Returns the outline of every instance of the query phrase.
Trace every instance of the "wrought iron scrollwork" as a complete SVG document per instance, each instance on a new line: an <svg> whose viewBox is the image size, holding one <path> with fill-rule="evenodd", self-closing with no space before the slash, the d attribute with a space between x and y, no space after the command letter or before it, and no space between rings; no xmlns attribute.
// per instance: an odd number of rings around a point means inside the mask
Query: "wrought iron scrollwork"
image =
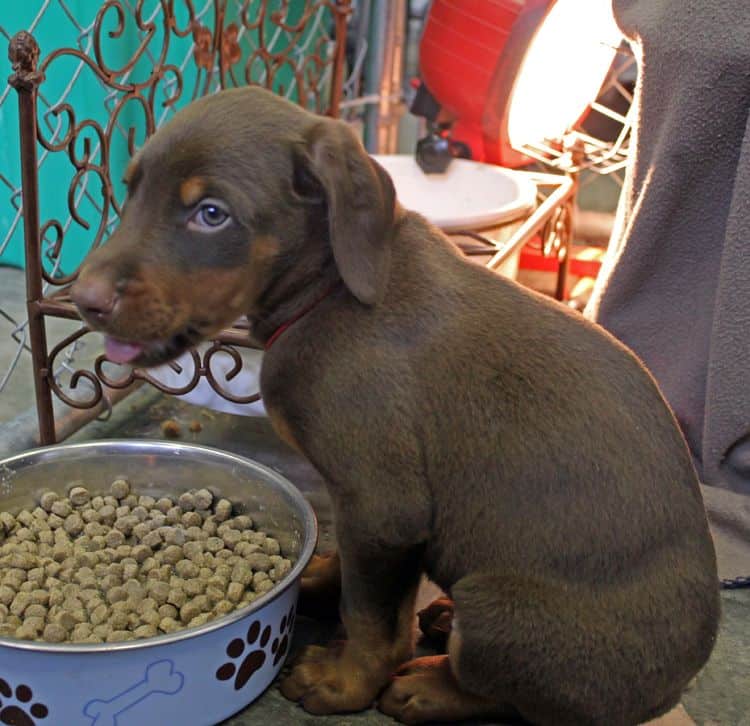
<svg viewBox="0 0 750 726"><path fill-rule="evenodd" d="M66 286L75 281L84 254L70 253L72 237L88 251L104 243L121 213L119 174L124 163L163 121L182 104L223 87L256 84L290 96L311 110L336 116L341 94L346 21L352 0L304 0L302 5L283 0L145 0L104 0L90 23L73 43L52 49L43 58L34 36L24 31L15 35L8 49L14 72L10 80L22 103L22 167L35 170L23 188L27 264L38 277L29 287L29 300L38 313L29 320L31 345L40 380L37 395L42 441L54 440L50 391L72 408L91 409L107 396L106 389L124 389L141 379L170 394L179 395L192 391L203 376L216 393L237 404L256 402L260 394L240 396L226 388L211 366L218 352L230 356L232 363L224 378L228 383L240 373L243 359L233 345L241 345L243 330L228 329L202 354L192 353L194 369L189 381L178 387L166 386L146 371L134 370L114 375L101 355L91 370L73 370L66 389L55 377L56 358L90 331L84 327L47 349L43 321L44 315L77 319L77 313L66 297ZM67 215L40 215L37 167L52 158L67 158L69 177L58 183L67 202ZM105 113L95 118L67 98L79 77L103 95ZM65 81L59 99L48 100L46 83L62 75ZM37 99L44 98L46 109L37 110ZM85 396L74 396L85 388Z"/></svg>

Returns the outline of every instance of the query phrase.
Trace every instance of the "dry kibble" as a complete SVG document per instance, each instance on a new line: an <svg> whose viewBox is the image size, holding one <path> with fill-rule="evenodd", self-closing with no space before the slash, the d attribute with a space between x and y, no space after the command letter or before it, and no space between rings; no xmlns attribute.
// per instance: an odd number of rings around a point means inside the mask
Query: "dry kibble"
<svg viewBox="0 0 750 726"><path fill-rule="evenodd" d="M91 538L99 536L106 536L110 531L109 527L96 521L90 521L84 525L83 531L85 535ZM81 517L85 522L85 517Z"/></svg>
<svg viewBox="0 0 750 726"><path fill-rule="evenodd" d="M171 588L169 592L167 599L167 603L171 604L178 608L185 604L187 600L187 596L184 590L176 588Z"/></svg>
<svg viewBox="0 0 750 726"><path fill-rule="evenodd" d="M188 623L188 627L197 627L203 625L211 620L213 616L213 614L209 612L203 612L195 617Z"/></svg>
<svg viewBox="0 0 750 726"><path fill-rule="evenodd" d="M146 638L153 637L157 635L158 631L156 626L152 624L144 624L134 629L133 634L135 638Z"/></svg>
<svg viewBox="0 0 750 726"><path fill-rule="evenodd" d="M267 581L270 583L271 582L269 576L264 572L257 572L253 575L252 582L252 587L256 592L260 591L261 584Z"/></svg>
<svg viewBox="0 0 750 726"><path fill-rule="evenodd" d="M231 602L226 599L222 599L215 603L214 608L214 612L218 615L222 615L227 614L231 612L236 608L236 604Z"/></svg>
<svg viewBox="0 0 750 726"><path fill-rule="evenodd" d="M224 541L219 537L208 537L205 543L205 549L210 552L215 553L219 552L220 550L224 549Z"/></svg>
<svg viewBox="0 0 750 726"><path fill-rule="evenodd" d="M156 501L154 507L159 511L165 514L174 506L174 502L170 498L162 497Z"/></svg>
<svg viewBox="0 0 750 726"><path fill-rule="evenodd" d="M240 602L241 598L245 591L245 586L238 582L234 581L229 584L226 594L227 599L231 602L236 603Z"/></svg>
<svg viewBox="0 0 750 726"><path fill-rule="evenodd" d="M149 532L141 538L141 544L145 545L151 549L155 549L159 547L162 543L162 536L158 530L149 531Z"/></svg>
<svg viewBox="0 0 750 726"><path fill-rule="evenodd" d="M25 622L17 628L14 635L17 639L28 640L35 640L38 634L38 632L31 623Z"/></svg>
<svg viewBox="0 0 750 726"><path fill-rule="evenodd" d="M119 500L124 498L130 494L130 485L128 481L124 479L118 479L113 481L110 487L110 492L112 496Z"/></svg>
<svg viewBox="0 0 750 726"><path fill-rule="evenodd" d="M23 614L25 620L31 617L37 617L42 619L46 618L48 610L45 606L32 602L26 607L26 608Z"/></svg>
<svg viewBox="0 0 750 726"><path fill-rule="evenodd" d="M107 601L111 604L116 602L121 601L127 600L127 593L122 586L115 586L110 588L107 592Z"/></svg>
<svg viewBox="0 0 750 726"><path fill-rule="evenodd" d="M105 641L109 643L133 640L133 634L126 630L113 630L106 636Z"/></svg>
<svg viewBox="0 0 750 726"><path fill-rule="evenodd" d="M164 562L174 565L183 558L183 553L182 548L175 545L169 545L164 549L162 553Z"/></svg>
<svg viewBox="0 0 750 726"><path fill-rule="evenodd" d="M72 631L77 624L82 621L77 618L73 612L65 610L62 610L54 616L53 622L59 625L68 632Z"/></svg>
<svg viewBox="0 0 750 726"><path fill-rule="evenodd" d="M171 593L168 583L157 581L150 581L147 586L147 590L150 596L160 605L166 603Z"/></svg>
<svg viewBox="0 0 750 726"><path fill-rule="evenodd" d="M222 522L226 520L231 516L232 510L232 505L230 501L226 499L220 499L215 506L215 516L217 521Z"/></svg>
<svg viewBox="0 0 750 726"><path fill-rule="evenodd" d="M112 557L115 562L119 562L126 558L130 557L132 552L132 547L127 544L119 544L112 552Z"/></svg>
<svg viewBox="0 0 750 726"><path fill-rule="evenodd" d="M183 546L186 541L186 534L184 529L172 526L164 526L157 529L165 543L179 546Z"/></svg>
<svg viewBox="0 0 750 726"><path fill-rule="evenodd" d="M253 578L253 570L247 561L242 561L237 563L232 570L231 577L231 581L242 584L243 588L250 584Z"/></svg>
<svg viewBox="0 0 750 726"><path fill-rule="evenodd" d="M127 612L121 611L115 611L110 615L109 624L115 631L120 630L126 630L129 626L129 616Z"/></svg>
<svg viewBox="0 0 750 726"><path fill-rule="evenodd" d="M180 629L181 625L177 620L171 617L164 617L159 623L158 628L164 633L170 633Z"/></svg>
<svg viewBox="0 0 750 726"><path fill-rule="evenodd" d="M178 504L182 509L185 512L192 510L196 508L194 494L190 492L185 492L178 497Z"/></svg>
<svg viewBox="0 0 750 726"><path fill-rule="evenodd" d="M260 552L256 552L245 558L244 562L255 571L259 571L266 572L271 569L272 563L269 555Z"/></svg>
<svg viewBox="0 0 750 726"><path fill-rule="evenodd" d="M99 511L95 509L91 508L87 508L80 512L82 518L86 524L93 523L101 524L101 515Z"/></svg>
<svg viewBox="0 0 750 726"><path fill-rule="evenodd" d="M84 528L84 523L79 513L75 512L66 517L63 527L65 531L69 534L73 536L80 534Z"/></svg>
<svg viewBox="0 0 750 726"><path fill-rule="evenodd" d="M138 503L138 497L132 492L120 500L121 505L128 506L132 510Z"/></svg>
<svg viewBox="0 0 750 726"><path fill-rule="evenodd" d="M40 506L47 512L51 512L54 504L59 498L59 494L49 491L42 494L40 498Z"/></svg>
<svg viewBox="0 0 750 726"><path fill-rule="evenodd" d="M166 513L166 522L169 524L176 524L180 522L183 514L182 508L178 506L172 506Z"/></svg>
<svg viewBox="0 0 750 726"><path fill-rule="evenodd" d="M72 507L67 499L59 499L53 503L51 508L51 512L64 520L66 518L72 513Z"/></svg>
<svg viewBox="0 0 750 726"><path fill-rule="evenodd" d="M105 543L108 548L115 548L121 545L125 542L125 536L121 530L117 529L112 529L105 537Z"/></svg>
<svg viewBox="0 0 750 726"><path fill-rule="evenodd" d="M134 601L134 607L137 607L138 603L145 597L145 593L143 585L135 579L129 579L124 585L123 587L127 594L130 600Z"/></svg>
<svg viewBox="0 0 750 726"><path fill-rule="evenodd" d="M160 618L166 618L164 617L175 618L178 614L178 610L175 606L171 604L165 603L158 608L158 614Z"/></svg>
<svg viewBox="0 0 750 726"><path fill-rule="evenodd" d="M137 541L141 542L151 532L153 528L151 522L141 522L132 528L132 535Z"/></svg>
<svg viewBox="0 0 750 726"><path fill-rule="evenodd" d="M192 526L185 529L186 538L191 541L200 541L204 542L209 538L209 534L200 527L196 526Z"/></svg>
<svg viewBox="0 0 750 726"><path fill-rule="evenodd" d="M89 503L90 499L90 493L84 486L74 486L69 490L68 496L70 501L73 506L80 507Z"/></svg>
<svg viewBox="0 0 750 726"><path fill-rule="evenodd" d="M148 517L148 510L144 507L140 505L136 505L131 511L131 515L137 518L139 522L144 522Z"/></svg>
<svg viewBox="0 0 750 726"><path fill-rule="evenodd" d="M262 546L263 551L268 555L280 555L280 546L277 540L267 537L263 543Z"/></svg>
<svg viewBox="0 0 750 726"><path fill-rule="evenodd" d="M185 556L188 559L196 561L200 560L203 554L204 544L200 541L191 541L185 543L182 548Z"/></svg>
<svg viewBox="0 0 750 726"><path fill-rule="evenodd" d="M143 563L151 556L152 552L151 548L143 544L133 546L132 551L131 550L133 559L135 559L137 563Z"/></svg>
<svg viewBox="0 0 750 726"><path fill-rule="evenodd" d="M15 568L27 571L32 569L37 566L38 562L36 557L32 556L29 552L19 551L4 557L2 561L3 565L10 568Z"/></svg>
<svg viewBox="0 0 750 726"><path fill-rule="evenodd" d="M104 504L98 511L101 523L110 526L114 523L117 517L115 507L109 504Z"/></svg>
<svg viewBox="0 0 750 726"><path fill-rule="evenodd" d="M266 580L262 580L257 586L254 582L254 589L256 593L263 593L268 591L272 589L274 586L273 580L267 579Z"/></svg>
<svg viewBox="0 0 750 726"><path fill-rule="evenodd" d="M199 510L208 510L211 506L213 502L213 494L209 490L204 488L195 492L194 499L195 508Z"/></svg>
<svg viewBox="0 0 750 726"><path fill-rule="evenodd" d="M0 511L0 614L0 634L57 642L115 642L204 624L213 618L233 611L269 590L291 570L292 562L280 556L278 541L254 530L251 516L243 514L232 517L231 501L217 497L207 488L182 493L177 504L170 497L137 496L123 478L112 483L108 496L92 496L82 482L71 483L67 498L45 491L34 511L24 510L15 515Z"/></svg>
<svg viewBox="0 0 750 726"><path fill-rule="evenodd" d="M195 527L199 527L203 524L203 519L199 513L195 511L186 511L182 517L182 523L185 528Z"/></svg>
<svg viewBox="0 0 750 726"><path fill-rule="evenodd" d="M236 549L235 548L241 541L242 536L240 532L236 530L228 530L223 533L222 539L226 547L232 550Z"/></svg>
<svg viewBox="0 0 750 726"><path fill-rule="evenodd" d="M16 595L16 591L8 585L4 584L0 586L0 603L9 607Z"/></svg>
<svg viewBox="0 0 750 726"><path fill-rule="evenodd" d="M146 624L157 626L161 619L161 617L156 610L148 610L140 615L140 621Z"/></svg>
<svg viewBox="0 0 750 726"><path fill-rule="evenodd" d="M21 527L16 530L15 535L16 539L22 542L25 541L35 541L37 537L36 538L36 533L27 527Z"/></svg>
<svg viewBox="0 0 750 726"><path fill-rule="evenodd" d="M195 596L204 593L206 585L204 581L199 578L191 578L186 580L185 579L184 592L189 596Z"/></svg>
<svg viewBox="0 0 750 726"><path fill-rule="evenodd" d="M138 518L133 515L129 514L124 516L120 516L115 522L114 527L126 536L130 535L132 533L133 529L139 522Z"/></svg>
<svg viewBox="0 0 750 726"><path fill-rule="evenodd" d="M196 578L199 574L199 568L195 563L187 559L179 560L175 565L175 571L180 577L187 578Z"/></svg>
<svg viewBox="0 0 750 726"><path fill-rule="evenodd" d="M68 633L64 627L57 623L48 623L43 630L42 637L44 641L52 643L57 643L65 641L68 637Z"/></svg>

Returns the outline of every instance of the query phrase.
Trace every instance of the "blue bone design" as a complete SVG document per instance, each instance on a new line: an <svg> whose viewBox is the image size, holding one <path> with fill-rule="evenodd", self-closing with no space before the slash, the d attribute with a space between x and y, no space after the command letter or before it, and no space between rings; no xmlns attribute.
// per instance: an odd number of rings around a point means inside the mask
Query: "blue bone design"
<svg viewBox="0 0 750 726"><path fill-rule="evenodd" d="M83 709L83 714L91 719L91 726L118 726L118 716L154 694L174 695L182 689L184 682L184 675L180 672L175 670L175 666L172 660L159 660L147 666L144 678L108 700L95 699L86 703Z"/></svg>

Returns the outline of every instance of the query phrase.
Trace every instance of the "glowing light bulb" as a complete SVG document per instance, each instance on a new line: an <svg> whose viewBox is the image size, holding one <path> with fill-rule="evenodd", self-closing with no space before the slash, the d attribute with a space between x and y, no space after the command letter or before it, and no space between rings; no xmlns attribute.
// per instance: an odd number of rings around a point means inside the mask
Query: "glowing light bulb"
<svg viewBox="0 0 750 726"><path fill-rule="evenodd" d="M508 122L508 132L511 144L516 149L546 140L560 140L597 97L623 37L613 18L611 0L557 0L531 42L513 90Z"/></svg>

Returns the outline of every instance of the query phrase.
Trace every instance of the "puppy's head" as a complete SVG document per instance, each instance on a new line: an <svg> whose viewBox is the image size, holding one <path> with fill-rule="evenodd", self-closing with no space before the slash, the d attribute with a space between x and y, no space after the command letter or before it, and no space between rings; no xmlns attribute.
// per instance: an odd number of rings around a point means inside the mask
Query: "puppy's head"
<svg viewBox="0 0 750 726"><path fill-rule="evenodd" d="M128 193L119 227L108 242L88 256L70 293L86 323L106 334L109 359L148 366L166 362L244 315L260 320L289 297L324 278L339 278L363 305L377 304L387 283L395 207L394 188L386 172L367 156L358 139L344 123L318 117L260 88L245 88L220 92L189 105L151 138L126 169Z"/></svg>

